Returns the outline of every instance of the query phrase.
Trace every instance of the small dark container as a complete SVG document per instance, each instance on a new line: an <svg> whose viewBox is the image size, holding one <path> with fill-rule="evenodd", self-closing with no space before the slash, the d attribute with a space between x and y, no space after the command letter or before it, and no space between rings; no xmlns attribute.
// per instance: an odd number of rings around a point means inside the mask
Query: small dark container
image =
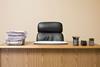
<svg viewBox="0 0 100 67"><path fill-rule="evenodd" d="M89 45L92 46L94 45L94 38L89 38Z"/></svg>
<svg viewBox="0 0 100 67"><path fill-rule="evenodd" d="M74 46L78 46L79 44L79 37L73 36L73 44Z"/></svg>
<svg viewBox="0 0 100 67"><path fill-rule="evenodd" d="M87 46L87 41L85 40L81 40L81 45L83 46Z"/></svg>

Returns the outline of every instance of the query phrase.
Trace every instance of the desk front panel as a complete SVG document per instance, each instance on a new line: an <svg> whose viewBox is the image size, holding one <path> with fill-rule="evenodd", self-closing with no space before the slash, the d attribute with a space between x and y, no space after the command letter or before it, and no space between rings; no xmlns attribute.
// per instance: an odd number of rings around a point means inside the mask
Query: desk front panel
<svg viewBox="0 0 100 67"><path fill-rule="evenodd" d="M98 49L0 49L0 67L100 67L100 50Z"/></svg>

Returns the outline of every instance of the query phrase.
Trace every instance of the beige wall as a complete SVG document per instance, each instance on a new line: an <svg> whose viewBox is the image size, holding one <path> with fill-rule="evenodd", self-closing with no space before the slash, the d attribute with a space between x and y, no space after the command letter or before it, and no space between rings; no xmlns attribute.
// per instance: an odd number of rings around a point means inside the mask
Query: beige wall
<svg viewBox="0 0 100 67"><path fill-rule="evenodd" d="M84 39L88 40L89 37L94 37L96 39L96 43L100 43L100 25L100 0L0 0L0 42L4 42L5 38L5 32L11 30L24 30L28 32L27 40L30 41L35 41L36 36L37 32L37 25L39 21L60 21L62 22L64 27L64 31L63 32L65 37L65 41L70 41L72 40L72 36L78 36L82 37L79 39Z"/></svg>

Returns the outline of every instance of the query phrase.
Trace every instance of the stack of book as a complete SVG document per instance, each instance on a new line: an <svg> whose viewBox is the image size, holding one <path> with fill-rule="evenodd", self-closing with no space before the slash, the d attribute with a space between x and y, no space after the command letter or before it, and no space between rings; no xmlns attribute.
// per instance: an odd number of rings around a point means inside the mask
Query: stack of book
<svg viewBox="0 0 100 67"><path fill-rule="evenodd" d="M9 45L24 45L26 36L26 32L22 31L10 31L8 32L7 33L7 38L6 43Z"/></svg>

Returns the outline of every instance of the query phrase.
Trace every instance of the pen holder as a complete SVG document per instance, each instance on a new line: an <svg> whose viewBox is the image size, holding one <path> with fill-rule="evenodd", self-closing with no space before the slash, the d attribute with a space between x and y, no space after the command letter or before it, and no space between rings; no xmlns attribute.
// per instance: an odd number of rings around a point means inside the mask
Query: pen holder
<svg viewBox="0 0 100 67"><path fill-rule="evenodd" d="M73 44L74 46L78 46L79 44L79 37L74 36L72 37L73 39Z"/></svg>

